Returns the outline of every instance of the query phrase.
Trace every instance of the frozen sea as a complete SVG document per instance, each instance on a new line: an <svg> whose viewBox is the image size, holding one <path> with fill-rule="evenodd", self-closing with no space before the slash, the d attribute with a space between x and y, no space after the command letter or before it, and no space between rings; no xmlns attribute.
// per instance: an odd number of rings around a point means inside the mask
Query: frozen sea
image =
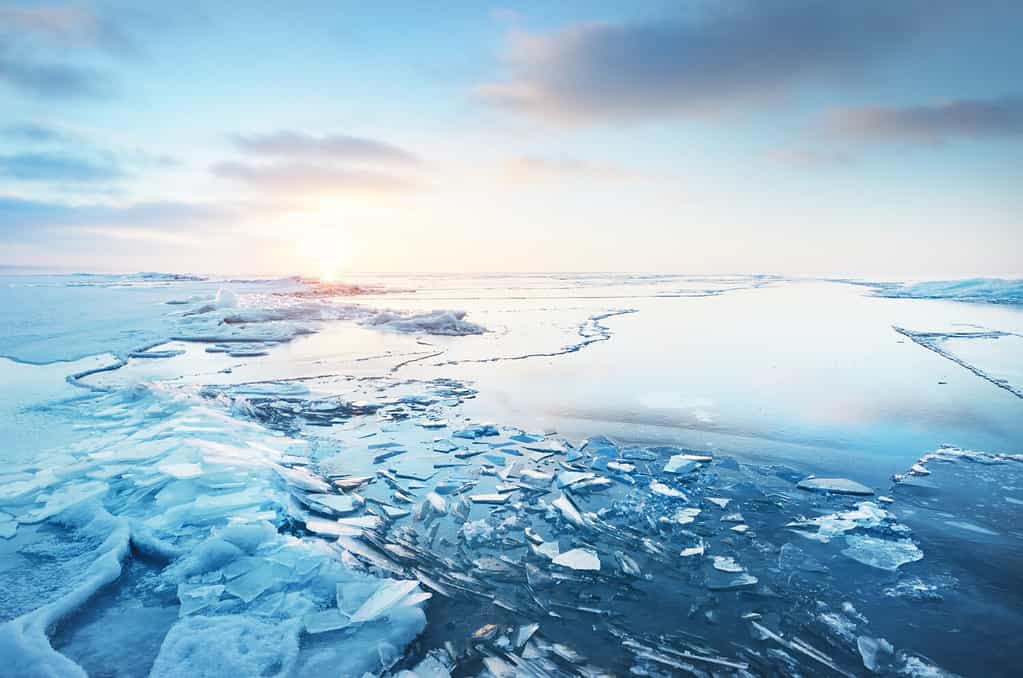
<svg viewBox="0 0 1023 678"><path fill-rule="evenodd" d="M1023 629L1023 283L1016 281L876 282L773 277L598 274L349 276L341 285L296 278L233 278L147 273L127 275L0 275L0 676L585 676L1020 675Z"/></svg>

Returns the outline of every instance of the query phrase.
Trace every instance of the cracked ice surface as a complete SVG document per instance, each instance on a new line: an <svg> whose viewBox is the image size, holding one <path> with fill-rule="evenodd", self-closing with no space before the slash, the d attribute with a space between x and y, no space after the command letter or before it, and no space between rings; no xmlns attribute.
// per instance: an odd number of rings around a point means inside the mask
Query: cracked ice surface
<svg viewBox="0 0 1023 678"><path fill-rule="evenodd" d="M943 447L907 459L892 482L843 469L731 453L715 445L558 433L528 417L480 416L487 393L458 369L578 360L616 345L615 323L637 322L664 300L712 302L773 289L778 280L686 280L668 276L548 279L572 304L534 337L507 321L518 313L527 325L547 312L534 308L497 312L476 306L465 316L428 310L463 306L440 286L427 298L406 306L413 293L358 286L365 308L402 308L395 317L349 311L351 288L335 290L280 280L256 291L239 282L143 277L81 281L86 291L161 293L170 326L222 333L208 346L188 341L147 349L103 373L109 359L40 366L1 365L25 377L13 391L19 400L4 407L54 444L8 461L0 475L0 561L6 584L0 595L0 654L15 673L103 674L113 667L127 675L554 675L940 675L946 669L969 673L961 658L982 644L996 676L1017 660L1012 641L1021 625L1015 569L998 564L1018 562L1023 479L1016 449L999 453ZM293 369L306 346L338 336L375 338L366 355L313 354L301 370ZM524 279L516 290L480 278L471 287L486 302L532 294L536 280ZM418 319L413 332L391 324L426 317L439 329L470 321L488 332L433 333ZM258 332L302 326L319 333L286 345ZM700 399L699 438L710 437L722 414ZM657 397L656 407L690 406L686 399ZM609 311L635 305L640 312L602 318ZM949 614L969 633L947 633ZM339 336L336 322L356 329Z"/></svg>

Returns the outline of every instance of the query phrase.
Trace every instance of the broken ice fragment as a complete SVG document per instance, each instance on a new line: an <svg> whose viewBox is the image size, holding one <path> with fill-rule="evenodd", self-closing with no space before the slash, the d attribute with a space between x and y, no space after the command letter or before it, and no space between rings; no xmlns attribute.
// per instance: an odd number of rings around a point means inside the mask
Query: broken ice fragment
<svg viewBox="0 0 1023 678"><path fill-rule="evenodd" d="M340 478L333 481L338 488L344 490L354 490L373 480L373 476L347 476L349 477Z"/></svg>
<svg viewBox="0 0 1023 678"><path fill-rule="evenodd" d="M693 523L698 515L701 513L701 509L690 507L684 507L676 510L668 521L680 525L685 525Z"/></svg>
<svg viewBox="0 0 1023 678"><path fill-rule="evenodd" d="M335 608L309 613L303 619L305 627L307 633L316 634L337 630L345 627L349 625L349 619L342 611Z"/></svg>
<svg viewBox="0 0 1023 678"><path fill-rule="evenodd" d="M554 541L537 544L531 544L530 546L533 553L546 559L551 560L559 555L560 551L558 543Z"/></svg>
<svg viewBox="0 0 1023 678"><path fill-rule="evenodd" d="M712 565L716 569L723 572L736 573L744 571L744 568L731 557L721 556L714 556Z"/></svg>
<svg viewBox="0 0 1023 678"><path fill-rule="evenodd" d="M903 564L923 559L923 552L910 540L887 540L865 535L847 535L845 539L848 547L842 551L843 554L863 564L880 569L894 572Z"/></svg>
<svg viewBox="0 0 1023 678"><path fill-rule="evenodd" d="M437 452L445 453L449 453L459 449L459 446L447 439L440 439L442 440L435 441L432 449Z"/></svg>
<svg viewBox="0 0 1023 678"><path fill-rule="evenodd" d="M584 518L570 498L567 495L563 494L551 503L561 514L566 521L578 527L586 527L587 524Z"/></svg>
<svg viewBox="0 0 1023 678"><path fill-rule="evenodd" d="M680 556L685 557L690 557L705 554L705 543L701 540L694 546L683 548L680 553Z"/></svg>
<svg viewBox="0 0 1023 678"><path fill-rule="evenodd" d="M608 461L606 465L606 469L620 473L632 473L635 469L635 465L628 462L624 462Z"/></svg>
<svg viewBox="0 0 1023 678"><path fill-rule="evenodd" d="M707 587L711 590L716 591L731 591L754 586L759 582L758 578L746 572L730 573L725 574L713 573L711 577L708 577Z"/></svg>
<svg viewBox="0 0 1023 678"><path fill-rule="evenodd" d="M878 672L880 666L879 655L891 655L894 651L893 646L886 640L882 638L874 638L860 635L857 639L857 647L863 662L865 668L872 672Z"/></svg>
<svg viewBox="0 0 1023 678"><path fill-rule="evenodd" d="M499 435L499 430L494 426L489 424L479 425L480 426L469 427L455 431L451 434L455 437L466 439L475 439L486 436L495 436Z"/></svg>
<svg viewBox="0 0 1023 678"><path fill-rule="evenodd" d="M180 602L179 615L183 617L203 609L217 602L225 589L224 585L199 585L184 583L178 585L177 593Z"/></svg>
<svg viewBox="0 0 1023 678"><path fill-rule="evenodd" d="M732 527L731 531L741 534L745 533L749 530L749 526L745 524L740 524Z"/></svg>
<svg viewBox="0 0 1023 678"><path fill-rule="evenodd" d="M202 473L202 468L200 464L194 463L166 463L158 466L157 469L167 475L180 480L185 480L199 477Z"/></svg>
<svg viewBox="0 0 1023 678"><path fill-rule="evenodd" d="M852 480L843 478L808 478L797 483L797 488L809 491L866 496L873 495L874 491L870 488L862 484Z"/></svg>
<svg viewBox="0 0 1023 678"><path fill-rule="evenodd" d="M891 529L896 531L905 530L904 526L893 524L889 513L872 502L864 501L856 503L856 509L829 514L812 519L789 522L786 527L799 528L799 534L809 539L827 543L834 537L857 528L876 528L886 523L890 524ZM809 532L801 530L808 527L815 527L817 532Z"/></svg>
<svg viewBox="0 0 1023 678"><path fill-rule="evenodd" d="M600 571L600 562L597 552L589 548L576 548L560 554L552 560L552 563L575 570Z"/></svg>
<svg viewBox="0 0 1023 678"><path fill-rule="evenodd" d="M730 503L730 499L726 498L710 497L705 497L706 500L716 505L722 509L726 508L729 503Z"/></svg>
<svg viewBox="0 0 1023 678"><path fill-rule="evenodd" d="M499 494L495 493L493 494L486 494L472 495L468 498L474 503L481 504L505 504L511 496L507 494Z"/></svg>
<svg viewBox="0 0 1023 678"><path fill-rule="evenodd" d="M655 480L650 482L650 490L656 494L663 496L685 500L688 500L687 496L682 492L656 480Z"/></svg>
<svg viewBox="0 0 1023 678"><path fill-rule="evenodd" d="M356 494L309 494L306 498L318 507L322 507L326 512L338 515L343 515L351 513L361 508L364 502L360 496Z"/></svg>
<svg viewBox="0 0 1023 678"><path fill-rule="evenodd" d="M637 577L642 576L642 572L637 562L631 557L620 551L615 551L614 554L615 558L621 572L627 575Z"/></svg>
<svg viewBox="0 0 1023 678"><path fill-rule="evenodd" d="M374 620L384 615L394 608L402 605L404 599L417 590L420 583L416 580L386 580L375 593L366 600L351 617L351 623L359 623Z"/></svg>
<svg viewBox="0 0 1023 678"><path fill-rule="evenodd" d="M664 468L664 472L679 475L687 474L697 468L702 464L712 462L712 457L702 455L682 454L677 454L670 457Z"/></svg>
<svg viewBox="0 0 1023 678"><path fill-rule="evenodd" d="M596 474L589 472L562 471L557 474L557 484L559 488L564 488L580 482L594 478Z"/></svg>
<svg viewBox="0 0 1023 678"><path fill-rule="evenodd" d="M533 486L540 486L547 485L553 480L554 476L552 473L547 473L533 469L527 469L522 470L521 475L522 481Z"/></svg>

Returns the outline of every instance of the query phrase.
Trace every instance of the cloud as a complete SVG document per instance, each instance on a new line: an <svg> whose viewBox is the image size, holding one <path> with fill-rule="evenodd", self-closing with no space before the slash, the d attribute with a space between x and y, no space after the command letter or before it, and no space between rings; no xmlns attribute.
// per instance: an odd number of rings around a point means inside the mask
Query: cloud
<svg viewBox="0 0 1023 678"><path fill-rule="evenodd" d="M852 164L856 161L851 154L841 150L819 149L778 149L767 154L770 159L787 166L804 169L811 169L847 166Z"/></svg>
<svg viewBox="0 0 1023 678"><path fill-rule="evenodd" d="M96 160L60 153L18 153L11 155L0 155L0 175L12 180L28 182L79 182L88 183L115 180L122 177L123 173L115 161L109 158L102 160Z"/></svg>
<svg viewBox="0 0 1023 678"><path fill-rule="evenodd" d="M831 113L824 121L825 128L834 135L850 140L895 140L928 143L938 143L954 138L975 138L1023 136L1023 96L1007 96L993 99L961 99L938 104L903 107L865 107L845 109Z"/></svg>
<svg viewBox="0 0 1023 678"><path fill-rule="evenodd" d="M21 92L44 98L104 98L110 96L113 91L112 81L105 75L89 68L57 63L38 63L15 59L0 52L0 81Z"/></svg>
<svg viewBox="0 0 1023 678"><path fill-rule="evenodd" d="M242 151L251 155L290 157L310 157L339 160L377 161L404 164L414 164L418 162L417 157L408 151L392 144L371 139L344 135L332 135L316 136L290 131L281 131L267 134L233 135L233 142Z"/></svg>
<svg viewBox="0 0 1023 678"><path fill-rule="evenodd" d="M13 140L39 143L52 142L64 142L74 140L73 136L62 130L30 122L10 125L0 130L0 135Z"/></svg>
<svg viewBox="0 0 1023 678"><path fill-rule="evenodd" d="M384 192L411 190L415 184L403 178L377 172L323 165L294 162L259 164L232 162L222 162L213 166L212 170L217 176L236 181L254 188L291 194L329 194L351 192Z"/></svg>
<svg viewBox="0 0 1023 678"><path fill-rule="evenodd" d="M5 26L22 39L28 38L46 41L54 45L65 47L97 47L119 56L137 56L140 52L135 43L112 17L100 14L80 6L39 6L35 7L12 7L0 8L0 26Z"/></svg>
<svg viewBox="0 0 1023 678"><path fill-rule="evenodd" d="M50 242L55 238L75 234L87 234L132 239L167 240L179 237L200 235L231 227L250 212L265 215L273 210L274 206L263 206L257 211L243 207L169 201L143 202L115 205L91 204L74 204L32 200L0 195L0 243Z"/></svg>
<svg viewBox="0 0 1023 678"><path fill-rule="evenodd" d="M839 83L867 72L870 66L945 20L955 9L952 3L896 2L833 2L829 0L795 0L788 2L742 1L704 4L686 17L636 23L590 23L573 25L554 33L511 32L507 55L505 78L484 84L477 93L497 107L562 122L632 119L670 114L703 115L748 102L781 97L796 85L808 81Z"/></svg>
<svg viewBox="0 0 1023 678"><path fill-rule="evenodd" d="M124 27L145 18L143 14L130 9L102 12L79 6L29 6L24 7L0 7L0 82L24 94L45 98L106 98L114 93L113 80L104 73L81 64L94 54L101 54L120 59L142 57L142 50ZM63 58L54 58L59 53Z"/></svg>
<svg viewBox="0 0 1023 678"><path fill-rule="evenodd" d="M596 164L565 156L553 157L549 156L527 155L513 158L505 162L502 168L505 175L517 181L532 181L563 178L588 178L608 180L620 180L634 178L634 174L618 167Z"/></svg>

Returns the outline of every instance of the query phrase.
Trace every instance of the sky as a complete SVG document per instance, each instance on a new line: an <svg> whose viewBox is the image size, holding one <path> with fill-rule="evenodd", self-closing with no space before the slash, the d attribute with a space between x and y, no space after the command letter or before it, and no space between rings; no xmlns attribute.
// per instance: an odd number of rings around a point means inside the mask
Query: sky
<svg viewBox="0 0 1023 678"><path fill-rule="evenodd" d="M99 2L43 3L0 0L0 265L10 270L139 271L316 275L335 278L354 272L650 271L688 273L766 273L896 279L1023 275L1023 3L1003 0L793 1L533 2L494 4L479 2Z"/></svg>

